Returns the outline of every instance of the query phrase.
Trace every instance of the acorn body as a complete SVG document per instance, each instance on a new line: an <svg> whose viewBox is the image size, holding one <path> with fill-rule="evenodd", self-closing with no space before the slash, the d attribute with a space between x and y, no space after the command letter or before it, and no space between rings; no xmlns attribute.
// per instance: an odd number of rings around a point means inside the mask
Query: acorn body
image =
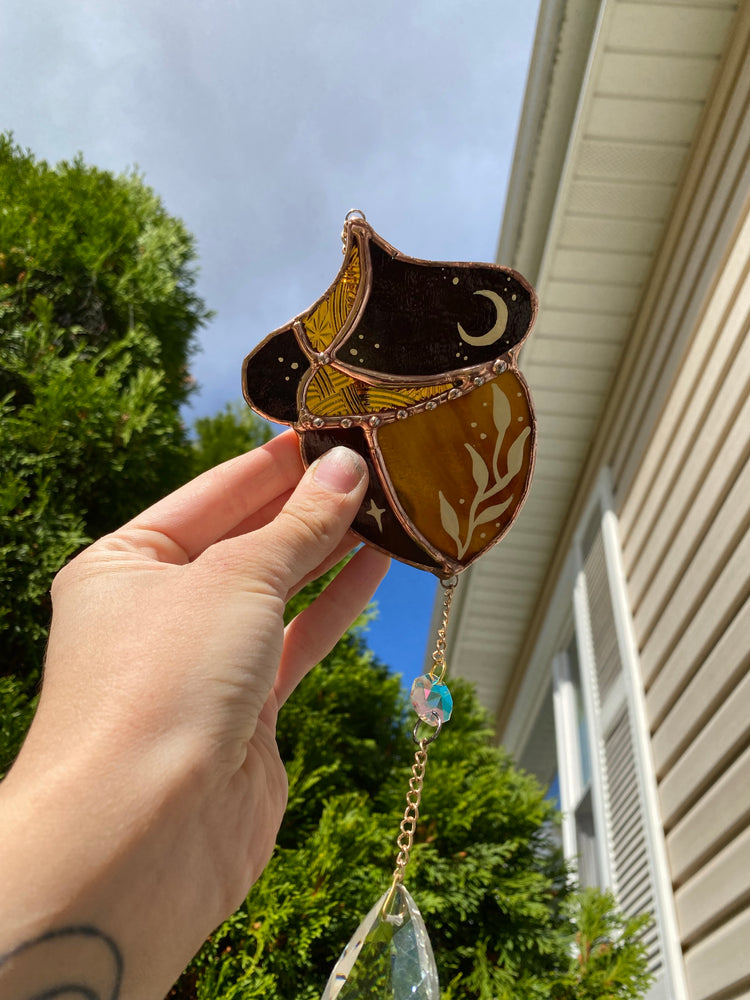
<svg viewBox="0 0 750 1000"><path fill-rule="evenodd" d="M517 272L496 265L421 261L405 257L380 238L363 219L346 222L344 264L332 286L310 309L265 339L245 360L242 389L250 406L272 420L293 425L300 436L302 457L308 465L328 449L341 443L359 452L367 460L371 482L352 528L369 543L410 564L447 578L462 570L507 532L529 490L535 454L535 421L530 392L516 365L517 352L534 321L537 308L535 292Z"/></svg>

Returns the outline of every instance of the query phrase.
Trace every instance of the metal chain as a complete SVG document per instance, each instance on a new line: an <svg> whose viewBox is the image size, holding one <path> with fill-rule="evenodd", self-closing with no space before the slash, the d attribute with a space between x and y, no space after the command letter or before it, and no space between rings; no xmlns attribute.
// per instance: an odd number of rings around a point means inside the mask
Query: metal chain
<svg viewBox="0 0 750 1000"><path fill-rule="evenodd" d="M442 619L442 624L437 633L436 648L432 655L434 665L430 671L430 676L442 684L447 669L445 653L446 649L446 637L449 615L458 579L455 575L448 580L440 581L445 590Z"/></svg>
<svg viewBox="0 0 750 1000"><path fill-rule="evenodd" d="M400 832L396 841L399 851L393 876L394 883L403 881L404 871L408 863L419 816L419 808L427 760L427 739L420 741L412 767L412 775L409 781L409 789L406 795L406 808L400 826Z"/></svg>
<svg viewBox="0 0 750 1000"><path fill-rule="evenodd" d="M414 728L413 738L417 746L409 780L409 788L406 794L406 806L396 841L398 852L391 887L384 900L381 912L382 918L386 919L398 885L403 882L405 870L409 862L417 826L429 746L439 736L442 726L441 717L435 711L433 715L435 732L420 739L417 734L421 726L434 724L418 721ZM458 578L454 577L440 581L445 591L441 626L438 631L435 650L433 654L434 665L430 672L430 678L442 683L447 668L445 656L446 644L446 632L450 610Z"/></svg>

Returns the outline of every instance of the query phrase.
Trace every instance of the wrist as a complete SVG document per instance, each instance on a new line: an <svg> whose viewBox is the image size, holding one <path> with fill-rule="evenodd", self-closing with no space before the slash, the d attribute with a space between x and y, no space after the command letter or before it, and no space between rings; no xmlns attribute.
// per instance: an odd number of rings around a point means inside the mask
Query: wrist
<svg viewBox="0 0 750 1000"><path fill-rule="evenodd" d="M138 763L129 755L129 768L105 754L102 746L79 744L52 760L39 737L30 740L0 789L0 879L4 899L13 904L5 913L0 899L0 956L16 951L14 962L0 965L0 995L15 1000L3 977L23 960L32 970L38 967L42 955L51 976L55 969L89 969L123 966L120 1000L163 996L212 926L193 931L181 923L183 900L171 895L171 886L164 876L165 858L175 860L192 840L182 836L193 819L185 790L190 785L194 797L202 775L157 753L146 753ZM181 865L195 863L195 858L183 857ZM211 912L211 899L204 899L207 914Z"/></svg>

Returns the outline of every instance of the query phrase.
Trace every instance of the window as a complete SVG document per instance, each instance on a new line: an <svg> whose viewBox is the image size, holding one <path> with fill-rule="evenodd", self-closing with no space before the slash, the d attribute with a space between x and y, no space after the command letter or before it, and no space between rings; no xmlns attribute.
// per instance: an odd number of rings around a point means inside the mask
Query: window
<svg viewBox="0 0 750 1000"><path fill-rule="evenodd" d="M575 634L553 661L553 696L557 758L563 764L560 768L560 804L563 814L563 845L566 856L576 861L579 881L584 886L605 886L597 853L597 832L593 806L589 723L579 671L577 643Z"/></svg>
<svg viewBox="0 0 750 1000"><path fill-rule="evenodd" d="M622 566L617 524L606 471L589 506L561 576L503 741L525 767L558 792L562 818L561 838L565 856L576 865L580 884L612 889L625 913L650 913L654 921L645 938L656 983L649 997L685 1000L686 991L662 826L660 822L637 655Z"/></svg>

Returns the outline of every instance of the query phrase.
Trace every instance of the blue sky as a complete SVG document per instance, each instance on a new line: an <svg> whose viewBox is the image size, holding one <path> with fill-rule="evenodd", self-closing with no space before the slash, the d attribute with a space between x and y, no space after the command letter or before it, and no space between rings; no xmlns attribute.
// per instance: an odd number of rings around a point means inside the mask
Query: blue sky
<svg viewBox="0 0 750 1000"><path fill-rule="evenodd" d="M51 0L4 0L0 26L0 125L41 158L56 162L82 152L87 162L118 172L137 166L171 211L197 236L201 265L200 292L217 316L203 334L192 368L201 388L187 417L212 413L239 396L242 357L268 333L302 311L328 287L341 263L340 229L347 209L358 207L384 238L407 254L428 259L494 260L538 6L537 0L384 0L376 4L353 4L335 0ZM378 594L380 612L368 638L378 657L409 679L422 671L436 581L428 573L395 564Z"/></svg>

